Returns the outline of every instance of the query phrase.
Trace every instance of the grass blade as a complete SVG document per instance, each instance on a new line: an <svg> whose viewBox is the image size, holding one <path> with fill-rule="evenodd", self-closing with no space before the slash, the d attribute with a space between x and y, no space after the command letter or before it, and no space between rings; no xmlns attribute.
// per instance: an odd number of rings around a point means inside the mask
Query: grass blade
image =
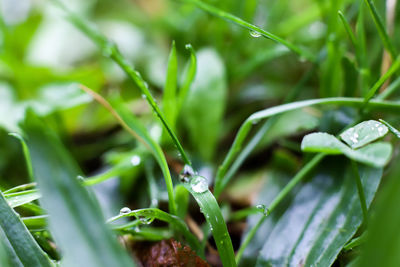
<svg viewBox="0 0 400 267"><path fill-rule="evenodd" d="M19 192L9 193L3 195L6 199L9 205L13 208L29 203L40 198L41 196L40 192L36 189L31 189L33 190L27 190Z"/></svg>
<svg viewBox="0 0 400 267"><path fill-rule="evenodd" d="M183 220L176 216L167 213L159 209L155 208L148 208L144 209L134 210L127 213L120 214L116 216L109 219L108 222L109 223L113 222L125 217L131 217L133 216L139 220L139 224L149 224L155 219L163 221L169 223L173 227L180 233L182 234L192 249L196 250L197 254L201 254L201 247L199 242L195 236L191 233L186 225Z"/></svg>
<svg viewBox="0 0 400 267"><path fill-rule="evenodd" d="M177 86L177 58L175 42L173 40L171 50L169 55L167 71L166 79L164 87L163 100L163 111L165 115L166 120L168 121L174 131L175 127L177 112L176 96Z"/></svg>
<svg viewBox="0 0 400 267"><path fill-rule="evenodd" d="M14 137L18 139L20 142L22 146L24 156L26 164L29 180L32 181L30 182L34 181L32 165L30 157L29 150L27 146L25 141L21 135L17 133L9 133L9 135Z"/></svg>
<svg viewBox="0 0 400 267"><path fill-rule="evenodd" d="M23 266L54 266L51 262L47 256L41 249L35 241L25 226L21 221L18 215L9 205L4 197L3 193L0 192L0 220L1 232L2 232L9 249L15 255L17 259L14 259L18 262Z"/></svg>
<svg viewBox="0 0 400 267"><path fill-rule="evenodd" d="M211 192L208 189L206 184L203 184L204 188L201 190L195 190L193 184L193 180L199 178L205 180L201 181L206 183L205 178L198 176L193 176L191 182L183 184L185 187L192 195L194 197L206 219L206 220L209 225L216 244L221 261L224 267L232 267L236 266L233 248L231 240L223 217L221 211L215 198Z"/></svg>
<svg viewBox="0 0 400 267"><path fill-rule="evenodd" d="M264 30L229 13L212 6L204 2L197 0L181 0L182 2L193 4L207 12L215 16L219 17L242 27L247 29L251 31L251 34L264 37L272 40L285 46L292 51L302 57L312 62L316 62L316 58L312 54L285 40L274 34Z"/></svg>
<svg viewBox="0 0 400 267"><path fill-rule="evenodd" d="M341 11L338 11L339 18L340 18L346 31L347 32L352 43L355 48L357 48L357 41L355 36L347 20L344 15Z"/></svg>
<svg viewBox="0 0 400 267"><path fill-rule="evenodd" d="M79 169L58 139L32 112L28 112L25 122L22 127L28 139L28 146L30 150L34 172L40 190L42 194L41 203L49 215L49 227L63 253L62 262L67 266L105 266L134 266L133 262L118 244L104 223L100 208L80 182L76 179Z"/></svg>
<svg viewBox="0 0 400 267"><path fill-rule="evenodd" d="M164 116L154 99L150 91L147 83L143 79L138 71L134 70L132 66L128 62L122 55L119 51L116 45L101 34L92 28L80 18L67 10L60 0L52 0L55 2L66 12L70 21L74 25L85 34L102 50L103 54L111 59L120 66L127 75L139 88L142 94L145 98L158 117L170 136L173 142L179 151L185 164L192 165L179 141Z"/></svg>
<svg viewBox="0 0 400 267"><path fill-rule="evenodd" d="M195 78L197 69L197 60L195 51L192 46L193 45L187 44L185 48L190 51L190 61L188 65L186 67L183 85L180 89L178 97L178 111L179 113L188 93L191 86Z"/></svg>
<svg viewBox="0 0 400 267"><path fill-rule="evenodd" d="M398 138L400 138L400 131L393 127L392 125L385 121L381 119L379 121L387 126L390 131Z"/></svg>
<svg viewBox="0 0 400 267"><path fill-rule="evenodd" d="M365 2L372 16L377 29L380 37L381 37L383 44L385 48L390 54L393 61L396 57L397 52L396 52L395 48L390 40L390 38L386 30L383 22L382 19L377 11L375 6L372 0L365 0Z"/></svg>
<svg viewBox="0 0 400 267"><path fill-rule="evenodd" d="M158 143L153 140L150 136L148 132L133 116L123 105L120 101L113 101L113 103L110 103L101 96L85 86L81 86L82 90L83 90L89 94L98 102L106 108L116 119L121 126L148 148L153 154L163 173L168 193L169 203L169 209L172 214L176 214L176 205L174 199L173 187L172 180L166 159L161 148ZM97 183L97 181L93 181L93 183L89 180L85 180L85 184L91 184Z"/></svg>

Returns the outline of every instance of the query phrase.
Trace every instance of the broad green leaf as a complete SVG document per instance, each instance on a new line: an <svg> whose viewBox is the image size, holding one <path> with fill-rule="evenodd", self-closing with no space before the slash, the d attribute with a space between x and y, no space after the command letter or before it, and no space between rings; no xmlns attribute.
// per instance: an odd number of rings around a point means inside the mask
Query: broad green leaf
<svg viewBox="0 0 400 267"><path fill-rule="evenodd" d="M47 256L41 249L35 241L25 226L21 221L18 214L10 207L3 195L0 191L0 231L1 232L0 236L10 259L14 266L54 266Z"/></svg>
<svg viewBox="0 0 400 267"><path fill-rule="evenodd" d="M28 139L28 146L30 150L34 172L42 197L40 201L49 214L49 227L57 243L63 252L62 262L66 266L134 266L133 262L118 244L105 224L100 208L76 177L80 172L76 164L56 136L32 113L27 113L27 119L22 127Z"/></svg>
<svg viewBox="0 0 400 267"><path fill-rule="evenodd" d="M40 198L41 196L40 192L35 189L31 189L33 190L27 190L19 192L11 193L4 194L5 197L9 205L13 208L29 203Z"/></svg>
<svg viewBox="0 0 400 267"><path fill-rule="evenodd" d="M170 123L172 129L175 129L175 125L177 113L178 106L177 105L177 93L176 95L177 87L177 59L175 42L173 42L169 56L167 72L163 95L163 111L165 115L166 120Z"/></svg>
<svg viewBox="0 0 400 267"><path fill-rule="evenodd" d="M197 71L195 79L188 94L185 102L181 111L184 121L189 131L190 140L194 149L198 151L203 158L207 160L211 160L214 154L216 144L219 138L227 94L227 90L225 68L224 64L222 60L215 50L209 48L201 50L197 53Z"/></svg>
<svg viewBox="0 0 400 267"><path fill-rule="evenodd" d="M368 120L370 121L365 121L360 123L353 127L348 129L341 134L340 135L341 139L346 143L352 148L355 149L359 148L380 138L387 134L388 128L380 122L372 120Z"/></svg>
<svg viewBox="0 0 400 267"><path fill-rule="evenodd" d="M327 159L322 162L321 166L309 180L303 184L297 186L284 203L280 204L269 216L259 230L256 237L245 254L245 258L250 259L260 250L256 266L330 266L344 246L356 232L363 219L360 203L357 193L356 184L352 176L351 167L345 160L337 160L333 162ZM382 170L365 166L359 168L368 206L370 204L381 180ZM284 180L281 175L271 175L269 180L265 185L260 193L256 203L262 203L266 205L276 196L284 185ZM258 216L250 216L250 229L254 224L254 219L258 219ZM252 266L248 264L242 266Z"/></svg>
<svg viewBox="0 0 400 267"><path fill-rule="evenodd" d="M400 249L400 236L398 235L398 231L400 223L400 212L398 206L400 202L400 180L398 176L399 170L399 164L391 171L391 175L387 179L385 184L377 197L375 208L369 224L369 228L366 239L366 243L362 249L358 263L354 266L365 267L382 266L393 267L400 266L400 255L398 252Z"/></svg>
<svg viewBox="0 0 400 267"><path fill-rule="evenodd" d="M347 146L339 140L334 136L326 133L318 133L307 134L303 139L301 145L302 150L306 152L320 152L328 154L343 154L349 158L354 160L371 166L378 167L382 167L386 165L390 159L392 151L392 147L390 143L382 142L377 142L361 148L357 150L353 150Z"/></svg>

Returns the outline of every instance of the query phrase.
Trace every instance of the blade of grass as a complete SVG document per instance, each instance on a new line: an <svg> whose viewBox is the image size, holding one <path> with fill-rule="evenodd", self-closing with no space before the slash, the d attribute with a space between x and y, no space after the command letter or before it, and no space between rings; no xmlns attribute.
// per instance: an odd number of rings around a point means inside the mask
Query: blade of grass
<svg viewBox="0 0 400 267"><path fill-rule="evenodd" d="M283 45L301 57L306 59L312 62L316 61L316 58L309 52L300 48L297 46L283 39L276 35L262 29L250 23L245 21L240 18L229 13L219 9L204 2L196 0L179 0L182 2L193 4L205 11L210 13L215 16L219 17L242 27L247 29L268 39L270 39Z"/></svg>
<svg viewBox="0 0 400 267"><path fill-rule="evenodd" d="M399 131L390 124L387 122L381 119L379 119L380 122L386 125L391 132L397 137L400 138L400 131Z"/></svg>
<svg viewBox="0 0 400 267"><path fill-rule="evenodd" d="M368 92L365 96L364 100L365 104L366 106L370 100L375 94L378 90L384 83L387 80L400 68L400 56L398 56L386 73L380 77L380 78Z"/></svg>
<svg viewBox="0 0 400 267"><path fill-rule="evenodd" d="M206 187L206 190L202 192L196 192L189 183L182 183L185 187L191 194L199 205L201 210L204 215L206 220L209 225L216 244L221 261L224 267L232 267L236 266L233 248L231 240L225 222L218 204L215 198L211 192Z"/></svg>
<svg viewBox="0 0 400 267"><path fill-rule="evenodd" d="M363 224L365 227L368 223L368 211L367 204L363 187L361 179L359 173L357 163L353 160L351 160L352 169L353 175L356 181L358 196L359 194L360 203L363 214L363 218L364 220Z"/></svg>
<svg viewBox="0 0 400 267"><path fill-rule="evenodd" d="M31 190L27 190L19 192L9 193L3 195L6 199L9 205L13 208L29 203L40 198L42 196L41 195L37 189L33 189Z"/></svg>
<svg viewBox="0 0 400 267"><path fill-rule="evenodd" d="M280 192L274 199L268 207L269 214L273 211L296 185L305 178L306 178L309 173L318 165L325 156L325 155L321 153L315 156L305 165L303 167L290 181ZM236 262L239 263L244 252L246 248L254 237L260 227L268 216L262 216L253 228L249 232L245 239L242 243L236 255Z"/></svg>
<svg viewBox="0 0 400 267"><path fill-rule="evenodd" d="M160 167L164 176L165 181L167 189L169 201L169 209L172 214L176 214L176 205L174 200L173 185L171 175L169 170L168 165L162 150L158 143L153 140L146 129L144 128L122 104L117 101L110 103L106 100L103 97L87 87L81 86L82 90L83 90L89 94L98 102L106 108L113 116L123 128L136 138L142 143L151 151ZM88 184L93 184L99 181L94 181L86 180L85 183Z"/></svg>
<svg viewBox="0 0 400 267"><path fill-rule="evenodd" d="M110 218L107 222L108 223L114 222L122 218L127 217L134 217L139 220L139 224L144 223L142 224L147 224L151 223L155 219L160 220L168 223L184 236L189 245L198 253L202 253L200 249L201 247L199 242L195 236L191 233L186 225L183 220L176 216L167 213L159 209L155 208L149 208L145 209L134 210L127 213L120 214L114 217Z"/></svg>
<svg viewBox="0 0 400 267"><path fill-rule="evenodd" d="M222 164L219 167L215 183L215 190L217 197L222 190L222 186L226 183L226 174L229 167L234 160L237 154L242 150L242 146L254 124L259 122L260 120L268 118L275 115L281 114L288 111L315 105L337 105L357 107L364 107L364 99L360 98L353 98L340 97L336 98L332 98L314 99L294 102L273 107L254 113L249 117L245 121L240 128L230 149ZM371 100L369 103L369 109L380 109L390 111L400 111L400 103L377 100Z"/></svg>
<svg viewBox="0 0 400 267"><path fill-rule="evenodd" d="M142 94L156 114L167 131L178 150L185 164L192 165L179 141L164 116L150 92L148 85L143 79L138 71L134 70L132 66L128 62L119 51L115 43L112 42L100 33L91 27L79 17L68 11L66 7L62 4L60 0L52 0L56 3L63 9L68 16L69 21L85 34L100 48L104 55L111 59L120 66L127 75L137 86L140 90Z"/></svg>
<svg viewBox="0 0 400 267"><path fill-rule="evenodd" d="M383 100L387 98L400 87L400 77L399 77L391 83L381 94L376 97L376 99Z"/></svg>
<svg viewBox="0 0 400 267"><path fill-rule="evenodd" d="M187 44L185 48L190 51L190 61L188 65L186 67L185 74L185 78L182 86L180 89L178 97L178 111L179 113L181 109L184 102L195 77L197 69L197 60L195 51L192 46L193 45Z"/></svg>
<svg viewBox="0 0 400 267"><path fill-rule="evenodd" d="M352 43L355 48L357 47L357 41L355 36L348 22L343 13L339 10L338 13L339 17L341 20L346 31L349 36L350 39Z"/></svg>
<svg viewBox="0 0 400 267"><path fill-rule="evenodd" d="M20 141L22 148L24 156L28 174L29 179L32 183L34 180L33 173L30 156L28 147L27 146L25 141L21 135L17 133L9 133L9 135L14 137Z"/></svg>
<svg viewBox="0 0 400 267"><path fill-rule="evenodd" d="M375 24L384 46L390 54L393 61L396 57L397 52L396 51L385 28L384 24L372 0L365 0L365 2L372 16L373 20Z"/></svg>
<svg viewBox="0 0 400 267"><path fill-rule="evenodd" d="M27 112L25 122L20 126L28 138L27 142L31 155L33 168L40 192L42 193L41 204L47 211L49 215L49 228L63 253L62 263L66 266L117 266L136 266L119 244L105 224L99 205L76 177L80 172L78 167L55 134L32 112Z"/></svg>
<svg viewBox="0 0 400 267"><path fill-rule="evenodd" d="M166 79L164 87L163 100L163 111L165 115L165 119L169 122L172 130L174 130L176 121L177 111L176 95L177 87L177 58L175 42L173 40L171 50L169 55L167 71Z"/></svg>
<svg viewBox="0 0 400 267"><path fill-rule="evenodd" d="M9 189L4 191L3 193L6 194L13 193L34 188L38 185L34 182L33 183L23 184Z"/></svg>
<svg viewBox="0 0 400 267"><path fill-rule="evenodd" d="M0 226L5 238L5 240L8 245L8 249L18 258L17 261L23 266L54 266L50 260L47 256L41 249L35 241L25 226L21 221L18 214L11 208L4 197L2 192L0 192Z"/></svg>

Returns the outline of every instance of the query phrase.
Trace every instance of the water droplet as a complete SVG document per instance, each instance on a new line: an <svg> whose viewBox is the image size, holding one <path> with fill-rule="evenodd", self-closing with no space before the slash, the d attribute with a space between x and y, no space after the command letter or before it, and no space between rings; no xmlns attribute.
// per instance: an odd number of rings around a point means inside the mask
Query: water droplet
<svg viewBox="0 0 400 267"><path fill-rule="evenodd" d="M220 244L223 245L224 243L223 239L222 241L221 239Z"/></svg>
<svg viewBox="0 0 400 267"><path fill-rule="evenodd" d="M255 38L261 37L261 33L260 33L256 31L252 30L251 32L250 30L250 35Z"/></svg>
<svg viewBox="0 0 400 267"><path fill-rule="evenodd" d="M127 214L131 212L131 209L127 207L123 207L120 211L120 214Z"/></svg>
<svg viewBox="0 0 400 267"><path fill-rule="evenodd" d="M265 205L261 204L257 205L256 204L256 208L262 210L263 210L267 207Z"/></svg>
<svg viewBox="0 0 400 267"><path fill-rule="evenodd" d="M154 221L154 217L146 217L142 216L144 217L139 217L139 220L141 224L145 224L147 225L153 222Z"/></svg>
<svg viewBox="0 0 400 267"><path fill-rule="evenodd" d="M266 206L262 204L256 205L256 208L260 210L259 211L265 216L268 216L270 212Z"/></svg>
<svg viewBox="0 0 400 267"><path fill-rule="evenodd" d="M133 155L135 156L132 156L130 161L133 166L138 166L140 164L141 160L141 158L137 155Z"/></svg>
<svg viewBox="0 0 400 267"><path fill-rule="evenodd" d="M208 188L208 184L206 179L204 177L200 176L194 176L190 182L191 187L193 191L197 193L201 193L205 192Z"/></svg>
<svg viewBox="0 0 400 267"><path fill-rule="evenodd" d="M148 97L144 94L143 94L140 96L144 99L146 99Z"/></svg>
<svg viewBox="0 0 400 267"><path fill-rule="evenodd" d="M186 44L185 46L185 50L186 49L188 50L192 48L192 45L190 44Z"/></svg>
<svg viewBox="0 0 400 267"><path fill-rule="evenodd" d="M195 173L192 167L191 166L186 164L183 169L179 176L179 177L182 183L183 182L189 182L189 178L193 176L194 174L195 176Z"/></svg>
<svg viewBox="0 0 400 267"><path fill-rule="evenodd" d="M107 42L104 46L102 50L103 55L107 57L109 57L114 54L117 49L117 46L112 42Z"/></svg>

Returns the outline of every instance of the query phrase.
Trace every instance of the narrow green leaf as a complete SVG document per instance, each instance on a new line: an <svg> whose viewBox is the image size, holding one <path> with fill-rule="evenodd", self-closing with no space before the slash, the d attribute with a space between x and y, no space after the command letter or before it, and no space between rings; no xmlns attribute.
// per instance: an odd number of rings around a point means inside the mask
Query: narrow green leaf
<svg viewBox="0 0 400 267"><path fill-rule="evenodd" d="M173 40L171 50L169 55L167 71L166 79L164 87L163 98L163 111L165 115L166 120L168 121L170 125L173 130L175 129L176 118L177 114L177 98L176 94L177 88L177 58L175 42Z"/></svg>
<svg viewBox="0 0 400 267"><path fill-rule="evenodd" d="M180 112L184 102L185 102L188 93L195 78L197 70L197 60L195 51L192 46L193 45L187 44L185 48L190 51L190 60L188 64L186 65L184 73L184 80L181 88L180 89L178 99L178 105L179 103L178 111Z"/></svg>
<svg viewBox="0 0 400 267"><path fill-rule="evenodd" d="M13 208L29 203L40 198L41 196L40 192L36 189L31 189L33 190L29 190L18 192L3 194L6 199L9 205Z"/></svg>
<svg viewBox="0 0 400 267"><path fill-rule="evenodd" d="M35 241L25 226L21 221L18 214L10 207L3 195L4 194L0 192L0 230L3 234L4 240L8 246L7 250L15 256L13 262L19 262L18 266L54 266L45 253L41 249Z"/></svg>
<svg viewBox="0 0 400 267"><path fill-rule="evenodd" d="M113 222L125 217L131 217L133 216L138 219L138 225L143 224L150 224L155 219L163 221L169 223L173 227L180 233L182 234L188 243L196 252L201 253L200 244L196 237L191 233L186 225L183 220L176 216L167 213L159 209L155 208L149 208L143 209L135 210L120 214L116 216L109 219L108 222L109 223Z"/></svg>
<svg viewBox="0 0 400 267"><path fill-rule="evenodd" d="M21 143L24 156L26 164L28 175L29 178L31 182L34 180L33 174L32 165L30 157L29 150L27 146L25 141L21 135L17 133L9 133L9 135L14 137L18 139L20 142Z"/></svg>
<svg viewBox="0 0 400 267"><path fill-rule="evenodd" d="M355 149L359 148L376 140L381 138L387 134L388 128L380 122L372 120L368 120L370 121L365 121L360 123L355 126L348 129L340 134L341 139L346 143L352 148Z"/></svg>
<svg viewBox="0 0 400 267"><path fill-rule="evenodd" d="M339 18L340 18L346 31L347 32L352 43L354 47L357 47L357 41L355 36L347 20L344 15L341 11L338 11Z"/></svg>
<svg viewBox="0 0 400 267"><path fill-rule="evenodd" d="M42 195L41 203L49 215L49 227L56 241L63 252L62 262L67 266L134 266L133 262L119 245L104 223L100 208L76 177L79 173L79 169L56 136L32 113L28 113L27 118L22 127L28 139L28 145L31 155L35 177Z"/></svg>
<svg viewBox="0 0 400 267"><path fill-rule="evenodd" d="M92 95L94 99L102 105L111 113L121 126L137 139L140 142L145 145L145 147L149 149L155 158L161 169L163 173L168 193L169 203L169 209L172 214L176 214L176 205L174 199L172 179L168 167L168 165L162 150L158 143L153 140L146 129L144 127L123 104L120 100L113 100L111 104L101 96L88 88L82 85L82 89L86 91L88 94ZM86 180L85 183L87 184L91 184L91 180ZM93 181L94 183L98 181Z"/></svg>
<svg viewBox="0 0 400 267"><path fill-rule="evenodd" d="M25 217L21 218L22 221L29 230L42 230L46 229L47 225L48 215L39 215L37 216Z"/></svg>
<svg viewBox="0 0 400 267"><path fill-rule="evenodd" d="M219 134L222 127L222 121L225 108L227 95L226 72L224 64L222 60L215 50L211 49L203 49L197 53L197 64L198 64L196 77L187 96L182 109L183 119L189 130L190 138L192 145L200 154L205 160L212 160L215 151L215 147L218 140Z"/></svg>
<svg viewBox="0 0 400 267"><path fill-rule="evenodd" d="M390 124L387 122L381 119L379 121L387 126L390 131L396 136L399 138L400 138L400 131L399 131Z"/></svg>
<svg viewBox="0 0 400 267"><path fill-rule="evenodd" d="M232 243L225 222L218 204L212 193L208 190L208 186L206 181L204 177L198 176L193 176L189 182L183 184L195 199L204 215L207 222L208 223L215 241L221 261L224 267L232 267L236 266L235 258Z"/></svg>
<svg viewBox="0 0 400 267"><path fill-rule="evenodd" d="M380 142L374 143L356 150L352 150L334 136L326 133L313 133L305 136L302 141L301 146L302 150L306 152L319 152L329 154L343 154L349 158L362 163L375 167L382 167L386 165L390 159L392 151L392 147L390 143Z"/></svg>
<svg viewBox="0 0 400 267"><path fill-rule="evenodd" d="M272 40L281 44L285 46L292 51L300 56L305 58L313 62L315 61L315 57L310 53L276 35L264 30L233 15L208 4L202 1L196 0L183 0L183 2L189 3L193 4L207 12L208 12L215 16L219 17L249 30L251 35L255 37L263 36L264 37Z"/></svg>

